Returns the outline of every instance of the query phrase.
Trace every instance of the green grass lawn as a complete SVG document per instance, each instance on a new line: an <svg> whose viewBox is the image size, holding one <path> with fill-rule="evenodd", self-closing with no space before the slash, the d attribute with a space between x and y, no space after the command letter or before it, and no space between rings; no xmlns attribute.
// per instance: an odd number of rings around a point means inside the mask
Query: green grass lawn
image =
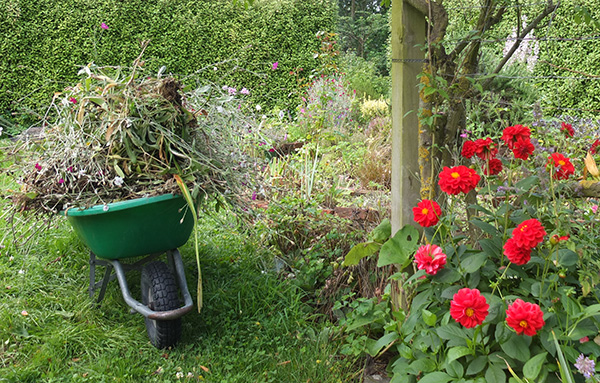
<svg viewBox="0 0 600 383"><path fill-rule="evenodd" d="M154 348L147 338L143 317L139 314L130 314L116 281L111 282L102 305L98 308L87 296L89 266L88 251L72 231L63 218L56 219L49 229L36 235L30 240L28 248L15 249L10 227L1 222L4 235L0 258L0 382L81 382L197 381L216 382L350 382L358 375L355 360L340 356L341 335L335 332L303 302L303 292L280 278L271 269L272 257L258 246L250 230L241 230L234 220L223 214L214 218L203 218L199 229L204 286L204 307L199 315L196 310L183 317L183 331L180 343L174 349L162 350ZM188 285L195 300L197 275L192 241L181 249L186 269ZM131 291L139 298L139 271L128 274ZM27 234L18 231L14 235L18 238Z"/></svg>

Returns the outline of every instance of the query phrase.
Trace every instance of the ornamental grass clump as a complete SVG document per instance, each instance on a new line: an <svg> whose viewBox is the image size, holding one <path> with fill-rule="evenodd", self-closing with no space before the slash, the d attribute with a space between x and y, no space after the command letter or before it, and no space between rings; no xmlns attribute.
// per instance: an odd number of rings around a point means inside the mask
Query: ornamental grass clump
<svg viewBox="0 0 600 383"><path fill-rule="evenodd" d="M211 200L220 204L228 202L236 205L246 185L251 184L251 168L243 150L243 130L247 131L250 121L246 121L238 109L242 102L214 87L206 86L184 93L179 82L171 76L148 76L137 62L132 69L87 65L80 72L80 82L55 95L46 115L41 132L38 136L19 139L5 151L12 164L3 171L14 177L20 186L9 195L18 210L39 213L54 213L74 207L86 208L94 205L168 193L180 194L185 187L198 203Z"/></svg>
<svg viewBox="0 0 600 383"><path fill-rule="evenodd" d="M414 225L407 225L393 234L388 220L373 231L370 241L356 245L345 257L344 265L356 265L362 258L378 254L378 267L395 266L390 285L368 305L362 302L362 310L352 311L342 304L338 305L341 321L348 333L347 353L367 353L376 358L385 352L391 363L388 367L394 382L471 382L504 383L508 381L551 382L569 381L570 369L574 366L588 378L594 374L594 361L600 356L600 275L598 197L586 199L600 180L592 148L599 138L571 136L570 131L532 130L523 124L506 127L501 135L463 142L456 166L444 167L437 176L440 195L421 200L413 208Z"/></svg>

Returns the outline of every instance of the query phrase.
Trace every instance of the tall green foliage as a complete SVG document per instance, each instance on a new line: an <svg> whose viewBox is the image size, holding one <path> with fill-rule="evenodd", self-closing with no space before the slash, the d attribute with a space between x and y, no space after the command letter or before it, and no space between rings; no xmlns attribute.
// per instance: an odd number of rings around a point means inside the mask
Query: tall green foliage
<svg viewBox="0 0 600 383"><path fill-rule="evenodd" d="M336 4L331 0L268 0L260 1L247 8L235 4L230 0L127 0L116 2L108 0L43 0L35 1L1 0L0 5L0 61L0 119L34 123L40 106L48 103L53 94L76 82L79 66L92 62L101 65L130 65L140 52L140 41L152 40L143 57L146 67L155 71L165 65L168 72L180 75L185 83L185 76L206 67L201 75L208 80L239 88L247 87L255 101L263 106L285 105L290 102L289 96L296 88L296 80L289 72L299 67L310 70L317 65L312 55L320 48L316 33L321 30L332 31L336 25ZM273 62L279 63L274 70ZM104 22L108 30L101 27Z"/></svg>

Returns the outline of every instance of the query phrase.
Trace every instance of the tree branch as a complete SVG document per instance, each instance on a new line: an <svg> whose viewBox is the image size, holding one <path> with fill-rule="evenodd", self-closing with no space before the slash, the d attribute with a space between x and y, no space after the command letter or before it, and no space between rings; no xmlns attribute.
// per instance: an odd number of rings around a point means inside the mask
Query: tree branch
<svg viewBox="0 0 600 383"><path fill-rule="evenodd" d="M517 38L517 39L511 48L491 74L498 74L504 66L513 55L519 47L522 41L527 35L532 30L537 27L542 20L557 9L560 3L554 4L552 0L548 0L548 3L544 11L525 28L521 32ZM483 85L484 88L487 88L491 83L493 77L489 77Z"/></svg>

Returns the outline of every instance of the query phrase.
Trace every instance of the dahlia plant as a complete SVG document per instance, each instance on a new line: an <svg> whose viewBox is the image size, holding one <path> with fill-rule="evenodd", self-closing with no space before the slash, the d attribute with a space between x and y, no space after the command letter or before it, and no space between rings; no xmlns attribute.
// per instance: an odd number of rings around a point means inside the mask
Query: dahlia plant
<svg viewBox="0 0 600 383"><path fill-rule="evenodd" d="M385 221L373 232L371 241L357 245L346 256L345 265L357 264L361 258L379 253L378 266L395 265L396 271L380 303L354 312L341 304L335 308L350 333L351 344L344 351L357 353L361 349L376 357L382 352L392 353L389 370L393 376L392 382L473 382L502 383L512 379L516 381L547 382L573 381L572 368L584 365L585 379L595 375L590 367L600 355L600 302L598 291L600 258L597 249L596 206L593 201L568 199L576 196L578 184L574 178L577 157L584 157L588 150L568 153L571 136L567 128L536 137L529 127L517 125L505 128L498 140L490 137L464 142L461 151L460 165L444 168L437 177L441 196L422 200L413 209L416 226L407 225L392 236L389 222ZM587 170L593 168L586 159Z"/></svg>

